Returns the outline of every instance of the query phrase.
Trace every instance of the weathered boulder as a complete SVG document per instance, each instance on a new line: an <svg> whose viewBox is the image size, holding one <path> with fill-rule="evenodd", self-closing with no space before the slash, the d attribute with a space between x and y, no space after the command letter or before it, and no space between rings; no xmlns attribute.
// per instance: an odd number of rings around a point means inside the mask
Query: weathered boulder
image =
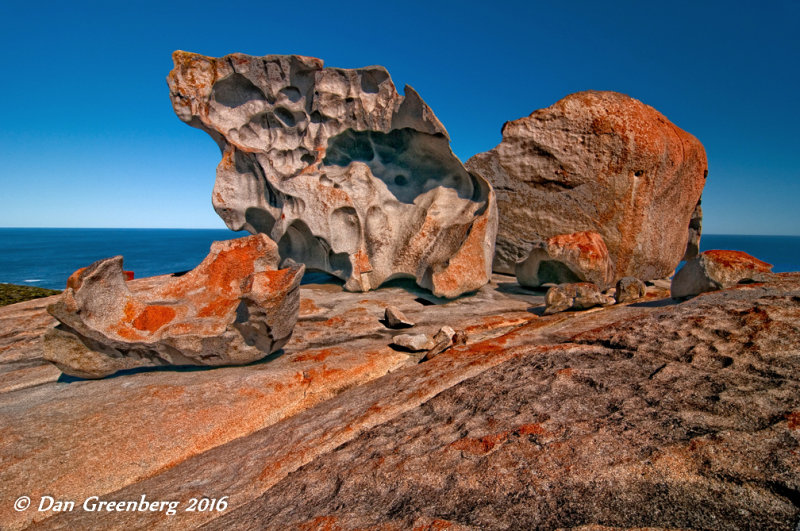
<svg viewBox="0 0 800 531"><path fill-rule="evenodd" d="M527 257L516 264L515 271L519 284L529 287L538 287L546 283L557 283L592 282L604 289L614 281L614 269L606 246L601 236L595 232L586 231L572 234L563 234L535 243Z"/></svg>
<svg viewBox="0 0 800 531"><path fill-rule="evenodd" d="M618 281L615 288L614 297L617 303L621 303L628 302L642 298L646 293L646 285L640 280L634 277L624 277Z"/></svg>
<svg viewBox="0 0 800 531"><path fill-rule="evenodd" d="M209 133L223 151L212 198L215 209L231 229L267 234L277 242L283 263L294 260L344 279L347 291L367 291L392 278L409 277L438 296L451 298L477 289L489 282L497 222L495 195L487 181L467 171L451 150L446 130L413 88L406 86L404 96L399 95L387 71L378 65L354 70L323 67L322 60L299 56L250 56L236 53L219 59L180 51L173 53L175 67L168 78L173 107L180 119Z"/></svg>
<svg viewBox="0 0 800 531"><path fill-rule="evenodd" d="M588 91L570 95L551 106L504 125L502 142L492 150L476 155L466 162L467 169L488 179L496 189L500 220L494 266L496 271L512 273L517 262L527 257L530 241L581 231L596 231L602 236L615 267L616 279L631 275L644 280L663 277L672 273L686 251L690 221L703 189L708 168L704 148L696 138L677 127L655 109L625 95L613 92Z"/></svg>
<svg viewBox="0 0 800 531"><path fill-rule="evenodd" d="M692 296L705 292L727 288L733 286L742 281L766 281L771 273L772 265L762 261L746 253L740 251L718 250L709 250L703 252L696 258L687 262L673 277L670 289L673 298L682 298Z"/></svg>
<svg viewBox="0 0 800 531"><path fill-rule="evenodd" d="M384 313L384 321L387 327L395 329L413 327L415 323L407 317L404 313L394 306L387 306Z"/></svg>
<svg viewBox="0 0 800 531"><path fill-rule="evenodd" d="M543 314L548 315L568 310L583 310L598 306L608 305L613 303L614 299L602 293L600 289L595 284L587 282L564 284L552 287L548 290L545 296L545 301L546 307Z"/></svg>
<svg viewBox="0 0 800 531"><path fill-rule="evenodd" d="M86 378L98 378L126 369L146 366L169 365L236 365L252 362L280 349L291 337L299 312L299 285L304 269L302 264L276 271L278 260L277 245L263 234L234 240L214 242L210 253L197 268L153 290L133 295L126 285L121 256L102 260L77 271L69 278L66 289L59 300L47 309L61 324L44 335L44 357L68 374Z"/></svg>

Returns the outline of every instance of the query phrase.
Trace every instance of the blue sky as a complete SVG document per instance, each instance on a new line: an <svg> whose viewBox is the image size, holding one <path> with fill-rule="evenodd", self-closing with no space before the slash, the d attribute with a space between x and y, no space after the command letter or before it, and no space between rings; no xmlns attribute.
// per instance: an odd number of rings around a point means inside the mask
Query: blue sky
<svg viewBox="0 0 800 531"><path fill-rule="evenodd" d="M2 57L0 132L0 226L89 227L224 227L211 206L211 191L220 152L209 136L180 122L172 111L165 79L172 66L170 54L175 48L217 56L237 51L257 55L291 53L320 57L330 66L351 68L380 63L388 69L399 88L408 83L420 93L451 133L453 150L464 160L499 143L502 122L524 116L573 92L589 89L622 91L652 106L704 143L709 159L709 177L704 194L705 233L800 234L800 97L800 40L795 34L800 15L797 2L466 2L428 1L383 2L367 2L142 2L118 3L102 2L0 3L0 53Z"/></svg>

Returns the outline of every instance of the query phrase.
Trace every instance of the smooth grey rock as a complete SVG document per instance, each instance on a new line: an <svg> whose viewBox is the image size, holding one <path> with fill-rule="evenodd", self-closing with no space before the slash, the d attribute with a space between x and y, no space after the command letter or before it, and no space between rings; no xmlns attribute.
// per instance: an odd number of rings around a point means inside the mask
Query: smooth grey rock
<svg viewBox="0 0 800 531"><path fill-rule="evenodd" d="M230 229L267 234L278 243L281 259L303 263L310 269L325 271L345 281L347 291L368 291L391 279L401 277L411 278L438 296L450 298L476 290L489 281L497 223L496 196L485 178L467 171L451 150L447 131L412 87L405 86L405 96L399 95L387 71L378 65L357 69L323 68L323 61L312 57L272 55L260 57L238 54L215 58L179 51L172 54L175 66L168 78L173 108L181 120L210 134L223 152L212 197L214 208Z"/></svg>
<svg viewBox="0 0 800 531"><path fill-rule="evenodd" d="M393 337L391 344L413 352L429 350L435 346L435 344L432 338L426 334L401 334Z"/></svg>
<svg viewBox="0 0 800 531"><path fill-rule="evenodd" d="M411 320L402 312L397 308L393 306L389 306L385 309L384 320L388 327L395 329L412 327L416 324Z"/></svg>
<svg viewBox="0 0 800 531"><path fill-rule="evenodd" d="M686 263L675 275L672 280L670 291L673 298L685 298L705 292L728 288L744 281L768 281L773 266L741 251L715 250L710 250L702 253L696 258Z"/></svg>

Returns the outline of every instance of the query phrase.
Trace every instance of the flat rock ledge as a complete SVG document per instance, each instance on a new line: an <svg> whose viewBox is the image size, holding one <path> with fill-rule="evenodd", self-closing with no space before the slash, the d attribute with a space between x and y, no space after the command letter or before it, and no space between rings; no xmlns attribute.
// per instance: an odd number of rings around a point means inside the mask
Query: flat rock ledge
<svg viewBox="0 0 800 531"><path fill-rule="evenodd" d="M304 270L302 264L276 271L278 260L277 245L263 234L234 240L214 242L209 255L192 271L150 291L132 294L127 285L121 256L102 260L77 271L69 278L66 290L47 310L61 323L44 335L44 358L54 363L66 374L86 378L100 378L122 370L151 366L174 365L240 365L258 360L280 349L291 336L299 312L299 286Z"/></svg>
<svg viewBox="0 0 800 531"><path fill-rule="evenodd" d="M512 277L499 275L473 295L446 302L410 285L357 294L344 292L338 284L306 284L300 287L300 319L282 354L265 363L191 371L141 370L93 381L69 379L43 360L37 336L54 323L44 308L53 298L0 308L0 499L5 505L25 494L37 500L45 494L80 502L93 494L105 500L179 500L183 510L192 497L229 498L222 512L83 512L0 511L2 529L150 528L171 529L204 526L208 529L438 529L567 528L597 525L628 528L731 528L794 529L800 519L800 330L800 273L771 275L768 282L739 285L680 302L664 289L650 286L643 298L629 304L544 316L543 295L520 288ZM423 363L387 346L395 333L380 322L390 304L417 323L414 330L431 336L446 325L466 333L467 344L455 345ZM129 282L132 294L172 280L168 276Z"/></svg>

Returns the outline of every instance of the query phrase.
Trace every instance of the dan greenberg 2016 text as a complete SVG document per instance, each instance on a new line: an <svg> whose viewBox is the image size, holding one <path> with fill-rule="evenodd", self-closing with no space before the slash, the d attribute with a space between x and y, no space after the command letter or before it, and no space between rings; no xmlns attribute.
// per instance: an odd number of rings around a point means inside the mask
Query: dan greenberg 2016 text
<svg viewBox="0 0 800 531"><path fill-rule="evenodd" d="M180 501L148 500L145 494L142 494L138 500L102 500L97 496L89 496L79 504L73 500L59 500L51 496L45 495L40 498L36 511L41 512L71 512L78 508L86 512L99 513L126 512L162 512L169 516L173 516L180 510L184 512L224 512L228 506L228 495L220 498L191 498L182 509ZM22 496L15 501L14 508L18 511L26 511L31 505L32 500L27 496Z"/></svg>

